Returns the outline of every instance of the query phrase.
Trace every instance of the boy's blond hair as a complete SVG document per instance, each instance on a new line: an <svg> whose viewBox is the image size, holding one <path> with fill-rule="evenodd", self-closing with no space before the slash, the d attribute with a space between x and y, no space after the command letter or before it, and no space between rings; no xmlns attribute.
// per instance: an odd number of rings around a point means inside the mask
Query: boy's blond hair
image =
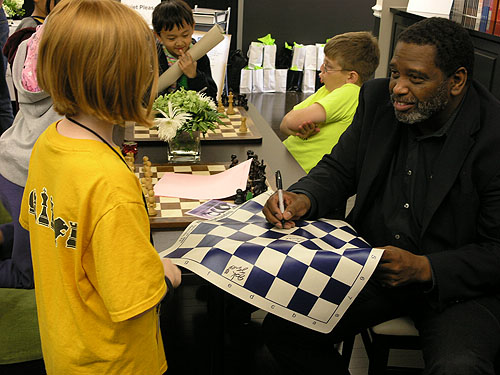
<svg viewBox="0 0 500 375"><path fill-rule="evenodd" d="M40 44L37 67L37 75L40 87L49 93L53 99L55 111L62 115L73 116L81 111L111 123L122 124L126 121L134 121L148 126L152 126L152 106L157 88L158 66L154 36L144 19L134 10L114 0L64 0L55 7L45 23L44 30Z"/></svg>
<svg viewBox="0 0 500 375"><path fill-rule="evenodd" d="M324 48L324 53L329 59L333 59L340 65L342 69L356 71L360 78L361 84L371 78L379 64L380 54L377 39L369 32L350 32L337 35L328 41Z"/></svg>

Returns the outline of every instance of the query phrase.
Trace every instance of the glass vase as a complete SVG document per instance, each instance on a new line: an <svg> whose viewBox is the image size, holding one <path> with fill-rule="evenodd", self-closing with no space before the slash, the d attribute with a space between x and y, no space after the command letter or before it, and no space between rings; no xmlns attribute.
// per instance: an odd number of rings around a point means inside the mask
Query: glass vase
<svg viewBox="0 0 500 375"><path fill-rule="evenodd" d="M167 158L169 162L196 162L200 161L201 155L200 132L196 131L197 132L182 132L178 133L175 137L168 141Z"/></svg>

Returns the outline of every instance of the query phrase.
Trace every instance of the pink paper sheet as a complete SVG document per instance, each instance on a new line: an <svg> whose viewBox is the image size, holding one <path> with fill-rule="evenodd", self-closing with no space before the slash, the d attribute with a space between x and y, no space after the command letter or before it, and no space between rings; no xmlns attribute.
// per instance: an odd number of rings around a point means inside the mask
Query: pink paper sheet
<svg viewBox="0 0 500 375"><path fill-rule="evenodd" d="M197 175L177 173L165 173L154 187L155 196L164 196L191 199L221 199L229 197L235 194L237 189L245 190L246 186L252 158L238 165L218 174L210 175Z"/></svg>

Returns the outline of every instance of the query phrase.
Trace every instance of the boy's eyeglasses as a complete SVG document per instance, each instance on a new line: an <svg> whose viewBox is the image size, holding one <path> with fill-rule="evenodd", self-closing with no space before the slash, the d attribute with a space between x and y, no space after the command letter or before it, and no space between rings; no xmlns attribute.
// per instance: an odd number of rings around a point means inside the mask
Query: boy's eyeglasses
<svg viewBox="0 0 500 375"><path fill-rule="evenodd" d="M328 73L338 71L345 71L345 69L335 69L329 66L328 66L324 61L322 65L324 72L324 73Z"/></svg>

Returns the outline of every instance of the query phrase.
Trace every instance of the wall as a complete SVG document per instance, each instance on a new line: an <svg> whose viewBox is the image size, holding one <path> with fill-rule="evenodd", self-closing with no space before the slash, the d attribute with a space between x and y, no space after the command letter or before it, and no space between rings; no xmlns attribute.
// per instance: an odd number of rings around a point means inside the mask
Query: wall
<svg viewBox="0 0 500 375"><path fill-rule="evenodd" d="M245 0L244 7L243 40L242 46L245 54L250 43L258 38L270 33L280 47L286 41L290 43L296 42L306 44L312 44L318 42L323 42L328 38L337 34L350 31L373 31L375 20L371 7L376 4L376 0L310 0L306 1L294 0Z"/></svg>

